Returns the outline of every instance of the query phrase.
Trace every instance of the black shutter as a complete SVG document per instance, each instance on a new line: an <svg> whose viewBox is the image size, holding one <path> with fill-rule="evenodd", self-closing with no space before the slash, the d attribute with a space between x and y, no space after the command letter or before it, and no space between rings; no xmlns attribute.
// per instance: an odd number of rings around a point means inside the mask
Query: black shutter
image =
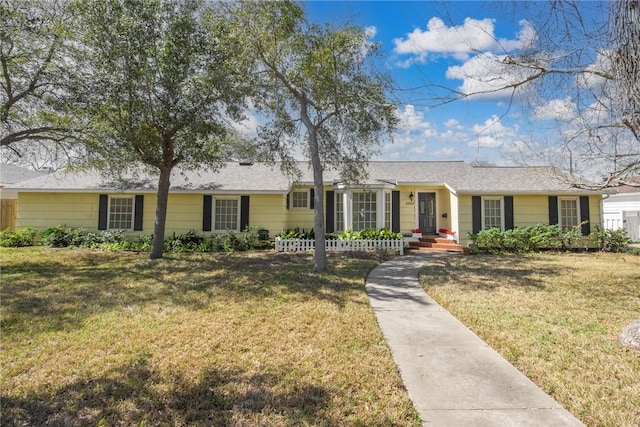
<svg viewBox="0 0 640 427"><path fill-rule="evenodd" d="M249 225L249 196L241 196L240 205L240 231L244 231Z"/></svg>
<svg viewBox="0 0 640 427"><path fill-rule="evenodd" d="M203 231L212 231L212 204L213 200L211 195L204 195L203 200L203 225L202 227Z"/></svg>
<svg viewBox="0 0 640 427"><path fill-rule="evenodd" d="M327 191L326 194L325 220L325 231L328 233L334 233L334 219L335 221L334 212L334 199L335 195L334 191Z"/></svg>
<svg viewBox="0 0 640 427"><path fill-rule="evenodd" d="M580 196L580 221L582 222L586 221L586 223L582 224L581 229L582 236L586 236L590 235L590 225L589 220L590 216L589 209L589 196Z"/></svg>
<svg viewBox="0 0 640 427"><path fill-rule="evenodd" d="M505 226L505 230L514 229L514 217L513 200L513 196L504 196L504 204Z"/></svg>
<svg viewBox="0 0 640 427"><path fill-rule="evenodd" d="M391 216L392 220L391 227L391 231L396 233L400 232L400 191L392 191L391 210Z"/></svg>
<svg viewBox="0 0 640 427"><path fill-rule="evenodd" d="M315 205L315 196L314 198L315 193L313 188L309 190L310 197L310 201L309 205L310 209L314 209Z"/></svg>
<svg viewBox="0 0 640 427"><path fill-rule="evenodd" d="M290 209L290 193L287 193L286 198L286 209Z"/></svg>
<svg viewBox="0 0 640 427"><path fill-rule="evenodd" d="M135 202L134 215L135 213L134 222L134 231L143 231L143 217L144 195L135 195Z"/></svg>
<svg viewBox="0 0 640 427"><path fill-rule="evenodd" d="M558 218L558 197L556 196L549 196L548 200L549 222L550 225L556 225L559 223Z"/></svg>
<svg viewBox="0 0 640 427"><path fill-rule="evenodd" d="M481 197L479 196L472 196L472 231L475 235L480 232L482 228L482 215L481 208L482 210Z"/></svg>
<svg viewBox="0 0 640 427"><path fill-rule="evenodd" d="M99 211L98 226L98 230L107 230L108 214L108 195L99 195Z"/></svg>

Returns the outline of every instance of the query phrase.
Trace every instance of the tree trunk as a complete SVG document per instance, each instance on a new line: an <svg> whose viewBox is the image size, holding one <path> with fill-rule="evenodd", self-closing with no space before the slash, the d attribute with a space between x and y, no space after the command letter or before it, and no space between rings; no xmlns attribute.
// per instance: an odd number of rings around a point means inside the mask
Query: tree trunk
<svg viewBox="0 0 640 427"><path fill-rule="evenodd" d="M637 140L640 141L640 20L640 2L636 0L612 1L612 26L610 38L614 47L611 63L614 79L618 87L621 105L622 121L632 132Z"/></svg>
<svg viewBox="0 0 640 427"><path fill-rule="evenodd" d="M314 187L314 226L315 240L314 273L326 271L327 266L326 249L325 242L326 240L324 222L324 200L323 196L324 192L323 183L323 173L318 144L316 128L309 129L309 142L311 162L313 167Z"/></svg>
<svg viewBox="0 0 640 427"><path fill-rule="evenodd" d="M157 195L157 200L152 248L150 258L153 259L157 259L162 258L163 254L164 244L165 230L168 201L168 196L170 185L170 180L171 168L164 167L160 170L160 174Z"/></svg>

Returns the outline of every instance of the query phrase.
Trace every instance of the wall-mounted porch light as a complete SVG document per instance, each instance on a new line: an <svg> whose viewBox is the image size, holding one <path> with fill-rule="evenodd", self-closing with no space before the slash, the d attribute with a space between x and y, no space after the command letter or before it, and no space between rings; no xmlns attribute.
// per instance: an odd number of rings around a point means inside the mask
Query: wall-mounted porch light
<svg viewBox="0 0 640 427"><path fill-rule="evenodd" d="M409 198L412 203L414 199L414 195L413 192L410 192Z"/></svg>

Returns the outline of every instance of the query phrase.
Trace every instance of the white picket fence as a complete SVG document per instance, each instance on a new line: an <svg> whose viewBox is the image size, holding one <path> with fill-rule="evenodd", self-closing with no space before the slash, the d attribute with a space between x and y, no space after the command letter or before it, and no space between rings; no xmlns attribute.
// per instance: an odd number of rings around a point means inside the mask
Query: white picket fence
<svg viewBox="0 0 640 427"><path fill-rule="evenodd" d="M385 250L398 251L400 255L404 255L404 240L400 239L386 240L352 240L326 239L325 246L327 251L356 251ZM311 239L282 239L276 236L275 241L275 248L276 252L289 251L304 251L315 250L315 240Z"/></svg>

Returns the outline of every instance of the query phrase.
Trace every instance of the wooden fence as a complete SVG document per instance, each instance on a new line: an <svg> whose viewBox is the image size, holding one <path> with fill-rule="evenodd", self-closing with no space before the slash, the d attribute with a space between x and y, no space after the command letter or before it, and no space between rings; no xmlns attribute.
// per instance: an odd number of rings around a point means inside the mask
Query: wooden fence
<svg viewBox="0 0 640 427"><path fill-rule="evenodd" d="M8 228L15 230L16 226L17 204L17 199L4 199L0 201L0 231L4 230Z"/></svg>
<svg viewBox="0 0 640 427"><path fill-rule="evenodd" d="M400 239L388 240L350 240L326 239L325 246L327 251L357 251L380 250L387 250L398 251L400 255L404 255L404 240ZM276 252L287 251L304 251L315 250L315 240L311 239L282 239L276 236L275 241L275 248Z"/></svg>

